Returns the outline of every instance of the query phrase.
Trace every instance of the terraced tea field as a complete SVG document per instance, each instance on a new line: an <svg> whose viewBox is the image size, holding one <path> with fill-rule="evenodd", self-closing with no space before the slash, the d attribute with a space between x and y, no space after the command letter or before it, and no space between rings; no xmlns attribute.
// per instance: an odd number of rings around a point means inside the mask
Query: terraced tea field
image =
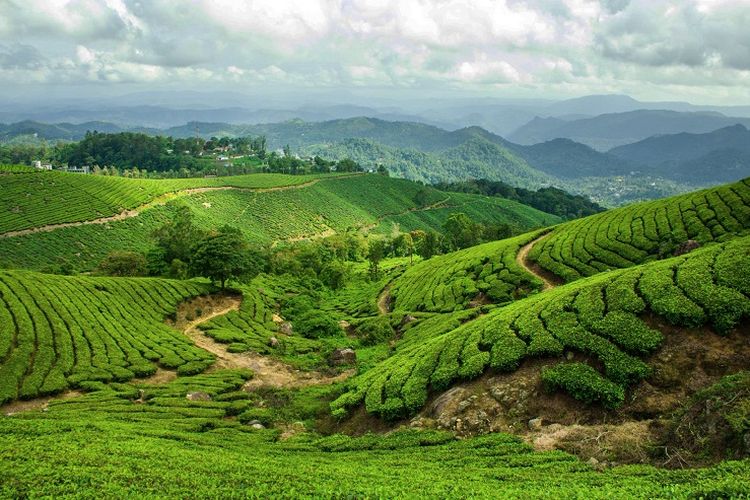
<svg viewBox="0 0 750 500"><path fill-rule="evenodd" d="M268 189L307 183L317 178L316 176L294 176L279 174L253 174L231 177L204 179L200 178L184 179L152 180L61 173L57 172L33 172L4 176L0 185L0 235L45 226L86 221L116 216L127 210L136 209L164 195L179 193L188 194L196 190L225 188L252 189Z"/></svg>
<svg viewBox="0 0 750 500"><path fill-rule="evenodd" d="M165 325L164 320L184 299L207 292L207 287L199 283L156 279L126 279L67 277L20 271L1 271L0 277L0 403L19 398L28 398L58 392L70 387L83 387L91 381L122 381L153 374L158 366L177 370L180 374L202 372L213 360L213 356L195 346L180 332Z"/></svg>
<svg viewBox="0 0 750 500"><path fill-rule="evenodd" d="M493 303L506 303L527 295L531 292L541 290L543 283L536 277L531 275L517 264L516 256L522 246L538 237L539 231L508 239L484 244L433 258L419 263L410 268L391 285L391 295L395 310L412 311L446 312L464 308L473 300L479 298L478 305L485 301Z"/></svg>
<svg viewBox="0 0 750 500"><path fill-rule="evenodd" d="M549 370L544 376L548 385L561 389L586 402L598 401L607 407L615 407L623 401L625 389L649 375L649 367L641 358L659 347L663 336L641 320L643 313L650 312L677 326L692 327L707 325L719 332L728 331L750 317L750 237L744 237L669 259L601 274L518 301L461 325L446 333L444 329L430 330L417 341L412 337L408 345L369 371L354 380L349 391L331 405L338 413L364 402L367 411L389 419L412 414L423 406L431 390L445 389L457 381L475 378L487 370L514 371L525 358L559 358L569 351L582 354L603 367L602 373L579 363L563 363Z"/></svg>
<svg viewBox="0 0 750 500"><path fill-rule="evenodd" d="M415 201L418 192L423 191L423 203L428 206L446 199L445 193L406 181L374 175L328 177L312 184L303 176L285 176L270 173L227 178L233 183L250 186L251 182L258 186L286 182L308 181L300 184L245 190L220 189L181 195L179 201L188 205L195 215L196 224L204 229L213 229L228 224L239 228L250 242L262 244L327 235L352 229L381 225L383 231L390 234L392 226L380 224L391 214L410 214L421 206ZM105 224L70 225L53 230L0 238L0 263L6 267L44 270L62 265L81 271L91 270L112 250L148 251L154 245L150 234L172 217L175 207L168 205L150 205L136 216L117 220L107 220ZM514 202L492 212L496 222L516 222L522 230L560 221L557 217ZM438 215L430 219L431 229L440 230L445 219L454 211L462 211L464 206L459 203L449 211L437 210ZM20 224L18 214L11 214L13 223ZM64 174L78 179L75 174Z"/></svg>
<svg viewBox="0 0 750 500"><path fill-rule="evenodd" d="M549 238L534 247L529 256L545 269L568 281L611 269L625 268L654 259L670 241L681 242L692 239L702 243L725 240L737 234L746 233L750 230L750 179L732 184L687 194L663 200L658 200L612 210L600 214L566 223L553 230ZM671 253L673 247L667 246L667 252Z"/></svg>

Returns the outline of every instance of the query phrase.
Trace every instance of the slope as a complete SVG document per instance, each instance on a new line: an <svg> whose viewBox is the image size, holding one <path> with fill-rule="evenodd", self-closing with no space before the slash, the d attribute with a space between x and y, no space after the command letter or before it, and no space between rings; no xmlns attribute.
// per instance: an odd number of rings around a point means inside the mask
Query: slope
<svg viewBox="0 0 750 500"><path fill-rule="evenodd" d="M193 209L197 225L205 229L213 229L227 224L240 228L251 243L270 244L276 241L312 238L353 229L372 228L389 234L393 223L403 222L406 230L412 224L423 229L440 230L445 219L457 210L473 214L482 212L482 221L497 223L507 222L521 229L529 229L559 222L560 218L509 200L491 200L478 196L456 195L446 193L408 181L375 175L362 175L350 177L331 177L282 189L207 189L186 193L177 200ZM0 261L7 267L47 270L61 267L90 271L111 250L147 251L154 246L150 234L173 216L178 207L171 203L163 205L151 203L135 216L99 224L72 225L47 231L0 238ZM6 227L18 226L27 222L12 213L6 220ZM82 218L75 209L66 212L67 218ZM302 176L295 177L294 182L307 180ZM272 174L258 174L257 179L263 180L264 176Z"/></svg>
<svg viewBox="0 0 750 500"><path fill-rule="evenodd" d="M651 137L635 143L613 148L609 154L637 165L639 170L647 174L660 176L685 182L701 183L716 182L731 182L750 175L750 132L741 123L703 134L684 133Z"/></svg>
<svg viewBox="0 0 750 500"><path fill-rule="evenodd" d="M175 369L184 374L200 372L213 362L213 356L196 347L179 332L162 323L166 316L174 312L177 304L189 297L205 293L209 288L201 283L155 279L121 279L53 276L23 271L2 271L0 277L0 403L19 398L27 398L58 392L69 387L82 387L92 381L122 381L153 374L158 366Z"/></svg>
<svg viewBox="0 0 750 500"><path fill-rule="evenodd" d="M658 200L615 209L585 218L568 222L555 228L549 237L532 249L529 256L543 268L568 281L611 269L628 267L671 254L681 244L690 239L700 244L729 239L738 234L746 234L750 228L750 179L735 183L686 194L662 200Z"/></svg>

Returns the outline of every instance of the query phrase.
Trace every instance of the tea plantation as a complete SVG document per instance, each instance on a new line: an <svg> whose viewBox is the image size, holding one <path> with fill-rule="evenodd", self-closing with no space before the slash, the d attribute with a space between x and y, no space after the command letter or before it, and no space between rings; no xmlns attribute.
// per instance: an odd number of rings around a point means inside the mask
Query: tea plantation
<svg viewBox="0 0 750 500"><path fill-rule="evenodd" d="M126 209L132 209L151 201L161 195L197 188L232 187L246 189L263 189L300 184L313 180L315 176L294 176L279 174L252 174L241 176L207 179L183 179L151 180L101 176L79 175L56 172L33 172L4 176L0 185L0 234L48 225L83 221L116 215Z"/></svg>
<svg viewBox="0 0 750 500"><path fill-rule="evenodd" d="M249 175L217 179L137 180L8 169L0 174L0 470L0 498L52 497L515 498L730 498L750 496L750 459L720 462L703 468L668 469L653 466L659 451L650 441L641 465L604 465L560 451L534 451L530 417L518 422L527 438L496 432L461 433L457 426L423 428L412 418L458 384L531 369L541 381L536 399L554 396L607 419L618 418L637 388L648 382L656 355L679 344L681 333L710 335L715 344L731 339L738 346L750 320L750 180L568 221L505 199L446 192L381 175L327 176ZM241 239L243 258L267 259L220 290L205 279L127 278L88 275L112 250L146 252L155 248L153 232L175 217L182 205L191 209L202 242L218 236ZM440 255L395 250L399 230L445 231L444 222L457 211L482 224L508 224L523 234ZM750 395L737 394L731 401L732 422L722 424L750 437ZM686 397L657 418L666 430L674 411L688 422ZM709 385L705 373L679 381L697 395ZM136 207L140 213L104 223L90 223ZM689 403L701 409L702 418L723 400L713 396L709 404ZM728 350L717 353L718 364L741 355ZM240 232L202 233L228 224ZM67 226L25 232L55 223ZM315 239L342 233L346 238Z"/></svg>
<svg viewBox="0 0 750 500"><path fill-rule="evenodd" d="M51 403L45 412L31 411L0 419L0 496L5 497L260 497L315 498L325 497L494 498L551 498L570 497L601 498L684 498L735 497L749 494L750 469L745 462L725 462L711 468L667 471L647 466L625 466L599 472L570 455L560 452L535 452L517 437L499 433L461 441L446 432L401 430L386 436L370 434L359 436L302 434L281 442L277 430L256 431L241 422L251 402L247 393L240 390L250 373L239 371L224 371L182 378L164 385L95 384L85 397ZM185 395L198 392L212 396L212 401L189 401Z"/></svg>
<svg viewBox="0 0 750 500"><path fill-rule="evenodd" d="M732 236L750 231L750 182L746 179L736 183L686 194L663 200L658 200L621 208L566 223L556 228L546 240L533 248L530 257L546 269L568 281L611 269L623 268L649 261L664 253L668 254L675 250L678 243L691 239L701 243L726 240Z"/></svg>
<svg viewBox="0 0 750 500"><path fill-rule="evenodd" d="M693 327L708 325L720 332L727 332L750 317L750 237L743 237L674 258L601 274L510 304L450 330L423 334L418 343L413 339L392 356L353 381L349 391L332 403L332 410L342 416L349 407L364 403L367 411L386 418L396 418L413 414L423 406L432 390L445 389L457 381L475 378L487 370L514 371L524 359L536 357L559 359L568 351L584 354L603 367L601 372L577 363L563 363L545 372L542 377L550 387L562 389L584 402L599 402L606 407L615 407L622 403L626 388L649 375L649 367L641 358L659 348L663 334L647 325L640 316L649 311L678 326Z"/></svg>
<svg viewBox="0 0 750 500"><path fill-rule="evenodd" d="M373 227L386 234L392 232L393 226L382 222L392 214L428 213L433 211L412 212L446 200L447 194L412 182L375 175L329 176L309 186L283 190L283 186L312 180L305 176L288 176L280 174L252 174L243 176L210 179L186 180L195 183L221 183L255 189L223 189L182 195L177 201L192 208L198 227L209 229L230 225L239 228L250 242L263 244L343 232L348 230ZM151 233L171 218L175 211L174 204L149 206L137 216L95 225L87 224L10 237L0 236L0 264L6 267L45 270L63 264L79 271L90 271L112 250L148 251L153 245ZM519 229L530 229L561 221L557 217L515 202L501 200L503 207L484 219L498 223L511 223ZM67 215L65 202L61 202L58 213L63 214L53 221L48 213L56 206L31 195L37 201L30 204L43 213L34 225L82 220L100 216L92 212L79 218ZM425 227L439 231L448 216L483 197L461 195L449 210L440 209ZM23 214L9 205L0 215L7 217L7 228L28 228L31 223ZM164 182L167 187L184 180L134 180L148 185ZM76 183L68 181L80 197L80 204L87 204L87 199ZM74 174L58 174L66 178L80 178L93 179L99 176L78 176ZM46 174L29 174L29 178L46 178ZM8 196L8 203L16 203L17 196ZM131 180L101 177L118 182ZM139 200L151 199L144 194ZM24 176L6 176L12 179Z"/></svg>
<svg viewBox="0 0 750 500"><path fill-rule="evenodd" d="M164 324L164 320L182 300L207 292L207 287L199 283L156 279L95 278L55 276L22 271L2 271L0 277L0 403L16 399L56 393L69 387L79 387L91 381L127 380L150 375L156 371L157 365L184 373L201 372L213 362L213 355L195 347L189 339Z"/></svg>

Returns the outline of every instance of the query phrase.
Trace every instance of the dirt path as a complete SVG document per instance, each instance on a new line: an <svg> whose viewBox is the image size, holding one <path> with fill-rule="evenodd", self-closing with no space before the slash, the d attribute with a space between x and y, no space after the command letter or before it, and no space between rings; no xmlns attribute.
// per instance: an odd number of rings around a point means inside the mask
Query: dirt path
<svg viewBox="0 0 750 500"><path fill-rule="evenodd" d="M384 288L378 298L377 302L378 310L381 315L387 315L390 311L390 304L391 300L390 291L390 284Z"/></svg>
<svg viewBox="0 0 750 500"><path fill-rule="evenodd" d="M220 297L222 299L210 305L210 313L181 325L183 332L194 341L197 346L215 355L217 359L212 369L248 368L254 372L254 377L244 385L246 390L252 390L265 386L291 388L331 383L344 380L354 374L354 370L349 370L334 376L330 376L317 372L306 372L295 369L286 364L269 357L250 352L240 353L232 353L227 351L226 345L217 342L204 334L197 326L216 317L239 309L241 301L240 297Z"/></svg>
<svg viewBox="0 0 750 500"><path fill-rule="evenodd" d="M19 400L13 401L4 405L0 406L0 414L7 416L11 416L17 413L33 410L45 410L51 401L69 399L81 396L82 392L71 390L58 394L59 395L36 398L28 400Z"/></svg>
<svg viewBox="0 0 750 500"><path fill-rule="evenodd" d="M551 233L548 233L539 237L522 247L519 251L516 257L516 262L528 272L534 275L543 282L543 291L551 289L560 284L559 279L547 271L543 269L537 263L529 261L528 255L535 244L548 237Z"/></svg>
<svg viewBox="0 0 750 500"><path fill-rule="evenodd" d="M317 183L322 179L314 179L307 182L293 185L268 188L244 188L233 186L224 186L191 188L163 194L133 209L123 211L114 215L89 220L45 225L21 230L12 231L0 234L0 238L8 238L43 232L50 232L58 229L88 225L100 225L135 217L147 209L162 205L173 199L178 197L213 191L224 191L228 190L245 191L256 193L262 193L307 188Z"/></svg>

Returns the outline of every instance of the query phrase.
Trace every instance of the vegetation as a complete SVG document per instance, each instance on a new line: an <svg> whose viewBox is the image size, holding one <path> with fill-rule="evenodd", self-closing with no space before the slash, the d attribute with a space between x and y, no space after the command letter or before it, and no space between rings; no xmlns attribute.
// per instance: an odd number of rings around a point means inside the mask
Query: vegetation
<svg viewBox="0 0 750 500"><path fill-rule="evenodd" d="M516 263L516 256L521 246L533 240L539 233L528 233L521 236L471 247L461 251L431 258L412 266L400 277L395 280L391 287L392 304L396 310L415 311L447 312L464 308L473 300L475 307L485 301L495 303L505 303L527 295L542 288L542 283L538 278L529 274Z"/></svg>
<svg viewBox="0 0 750 500"><path fill-rule="evenodd" d="M331 407L336 413L363 402L367 411L389 419L412 414L421 408L431 390L445 389L458 380L475 378L489 368L500 371L514 371L525 358L560 358L567 352L577 352L602 365L604 373L600 376L578 365L556 368L546 374L550 387L565 389L584 401L601 401L608 407L622 402L622 390L649 375L649 367L641 358L659 347L662 334L649 326L638 316L649 311L675 325L693 327L707 324L722 332L728 331L750 316L750 300L747 296L750 279L750 238L744 237L674 258L599 275L548 291L498 309L465 324L456 325L452 316L441 319L449 328L432 329L416 341L412 340L389 358L353 381L348 392L334 402Z"/></svg>
<svg viewBox="0 0 750 500"><path fill-rule="evenodd" d="M746 462L728 462L706 469L664 471L648 466L620 467L600 472L572 456L558 451L535 452L517 437L497 433L462 441L445 432L404 430L383 436L368 434L362 436L299 434L285 441L277 441L278 430L256 430L242 423L244 414L258 414L250 394L239 390L251 373L240 371L220 371L205 375L181 378L164 385L97 384L95 392L79 398L51 403L45 412L31 411L0 419L2 478L0 495L8 497L65 495L205 497L227 495L317 497L444 497L459 496L520 498L585 497L589 498L638 497L733 497L747 495L750 476ZM210 395L212 401L189 401L185 395L198 392Z"/></svg>
<svg viewBox="0 0 750 500"><path fill-rule="evenodd" d="M70 387L82 387L90 381L123 381L153 374L158 366L173 369L204 369L214 361L212 355L194 346L186 337L163 323L165 317L174 312L176 306L185 299L209 291L206 286L194 282L151 279L66 277L20 271L0 272L0 309L2 333L0 351L3 361L0 367L0 402L54 393Z"/></svg>
<svg viewBox="0 0 750 500"><path fill-rule="evenodd" d="M541 266L567 281L613 269L628 267L662 257L671 256L678 246L690 239L703 244L714 241L722 241L750 230L750 184L747 179L736 183L687 194L665 200L659 200L621 208L561 225L554 229L551 235L533 248L529 256Z"/></svg>
<svg viewBox="0 0 750 500"><path fill-rule="evenodd" d="M202 232L230 225L240 229L249 243L266 245L281 240L292 240L342 234L370 227L379 234L391 235L398 220L404 220L403 232L413 230L405 221L420 220L415 228L442 232L445 220L454 213L465 213L473 218L481 214L477 221L489 228L508 223L514 232L558 222L559 218L509 200L483 198L473 195L449 194L408 181L373 175L362 175L346 177L324 177L314 184L298 189L263 191L267 186L292 185L313 181L315 177L262 174L203 180L142 180L58 174L65 182L65 189L70 188L72 198L86 204L77 179L100 180L108 180L118 185L125 183L156 185L198 181L225 183L243 187L260 186L258 190L215 190L182 196L177 200L191 209L194 223ZM176 203L152 204L137 216L109 222L104 225L82 225L0 239L0 265L50 271L87 271L96 267L110 252L123 250L147 253L155 248L151 234L173 221L182 208ZM70 210L62 201L42 204L41 193L33 194L31 183L24 180L17 196L6 201L12 208L0 216L0 226L9 230L99 216L88 212L88 208L77 211L72 201ZM45 196L56 200L52 184L45 184ZM177 246L189 253L191 237L185 236L185 241ZM187 257L174 254L165 260L168 266L175 257L187 264ZM18 198L23 202L21 212L13 213L12 206L19 206ZM29 179L47 178L47 174L29 174ZM448 208L429 208L442 202L452 206ZM27 212L36 212L33 218L21 216Z"/></svg>
<svg viewBox="0 0 750 500"><path fill-rule="evenodd" d="M230 187L245 189L263 189L300 184L311 181L314 177L292 176L277 174L255 174L225 178L203 179L146 180L104 176L77 175L54 172L37 172L7 176L0 187L0 234L47 225L84 221L117 215L124 210L132 209L153 201L163 195L195 188Z"/></svg>
<svg viewBox="0 0 750 500"><path fill-rule="evenodd" d="M496 196L520 202L545 212L557 215L566 219L571 219L583 217L603 211L602 207L579 195L572 195L560 189L552 187L541 188L535 191L515 187L500 181L491 181L483 179L451 183L437 184L437 188L446 191L453 191L490 196Z"/></svg>

